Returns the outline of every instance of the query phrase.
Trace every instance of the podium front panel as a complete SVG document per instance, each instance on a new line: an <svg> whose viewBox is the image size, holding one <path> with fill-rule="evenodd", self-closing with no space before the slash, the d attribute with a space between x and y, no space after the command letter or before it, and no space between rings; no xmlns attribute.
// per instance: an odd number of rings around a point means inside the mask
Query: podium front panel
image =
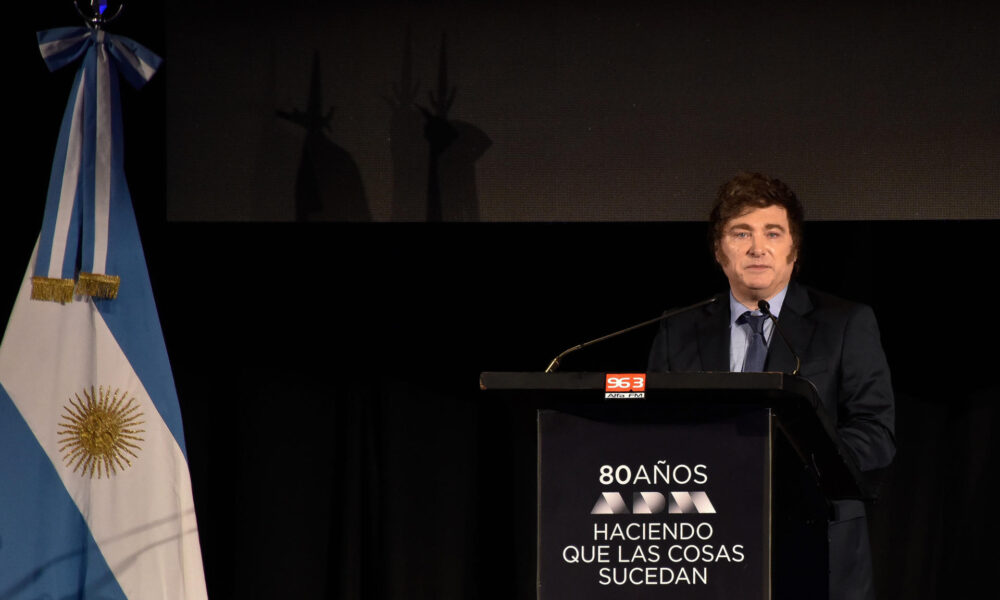
<svg viewBox="0 0 1000 600"><path fill-rule="evenodd" d="M626 419L614 406L582 411L571 409L538 410L538 599L559 600L670 598L699 599L741 598L750 600L770 598L770 472L772 417L768 408L740 406L717 406L688 411L672 408L669 413L628 410Z"/></svg>

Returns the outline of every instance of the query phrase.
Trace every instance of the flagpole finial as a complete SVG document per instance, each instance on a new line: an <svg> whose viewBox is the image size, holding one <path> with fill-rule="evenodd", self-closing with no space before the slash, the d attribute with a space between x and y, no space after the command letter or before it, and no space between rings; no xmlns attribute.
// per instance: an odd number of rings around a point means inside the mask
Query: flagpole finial
<svg viewBox="0 0 1000 600"><path fill-rule="evenodd" d="M79 14L87 23L91 27L98 29L104 29L105 26L119 17L124 7L124 0L73 0L74 6Z"/></svg>

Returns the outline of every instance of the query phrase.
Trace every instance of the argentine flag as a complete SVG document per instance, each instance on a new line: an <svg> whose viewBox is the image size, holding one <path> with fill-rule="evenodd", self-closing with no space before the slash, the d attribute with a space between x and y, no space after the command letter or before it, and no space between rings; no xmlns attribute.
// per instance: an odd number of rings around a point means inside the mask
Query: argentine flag
<svg viewBox="0 0 1000 600"><path fill-rule="evenodd" d="M207 598L179 406L132 207L121 166L121 124L117 90L117 74L139 73L144 80L152 76L159 59L134 42L88 27L39 33L45 59L60 54L64 63L84 57L60 131L46 209L46 218L0 346L0 598L200 599ZM50 279L69 280L71 294L33 300L33 282L38 280L38 264L51 262L58 253L78 269L52 270ZM82 284L84 270L104 278L114 276L114 293L94 293Z"/></svg>

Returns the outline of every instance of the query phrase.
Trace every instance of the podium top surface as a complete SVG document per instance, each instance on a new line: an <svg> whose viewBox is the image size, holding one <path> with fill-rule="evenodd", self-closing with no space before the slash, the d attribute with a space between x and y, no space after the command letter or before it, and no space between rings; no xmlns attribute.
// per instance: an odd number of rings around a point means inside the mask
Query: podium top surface
<svg viewBox="0 0 1000 600"><path fill-rule="evenodd" d="M645 374L645 390L684 391L703 391L710 390L736 392L767 392L773 395L788 396L797 396L808 399L813 408L819 408L819 400L814 387L810 382L800 377L778 372L748 373L720 372L685 372L669 373L656 372ZM606 374L598 372L482 372L480 376L480 390L605 390Z"/></svg>

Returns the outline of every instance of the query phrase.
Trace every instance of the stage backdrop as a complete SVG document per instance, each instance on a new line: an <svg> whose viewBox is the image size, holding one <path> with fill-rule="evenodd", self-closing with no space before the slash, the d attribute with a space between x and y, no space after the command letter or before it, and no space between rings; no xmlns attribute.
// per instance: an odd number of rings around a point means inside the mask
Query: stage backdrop
<svg viewBox="0 0 1000 600"><path fill-rule="evenodd" d="M718 184L740 169L760 170L786 180L808 204L811 219L933 219L1000 218L995 158L1000 155L1000 30L997 4L896 6L834 3L665 3L646 0L487 2L382 0L360 3L225 1L200 4L164 3L167 52L167 165L168 217L178 221L400 220L493 221L622 221L701 220Z"/></svg>

